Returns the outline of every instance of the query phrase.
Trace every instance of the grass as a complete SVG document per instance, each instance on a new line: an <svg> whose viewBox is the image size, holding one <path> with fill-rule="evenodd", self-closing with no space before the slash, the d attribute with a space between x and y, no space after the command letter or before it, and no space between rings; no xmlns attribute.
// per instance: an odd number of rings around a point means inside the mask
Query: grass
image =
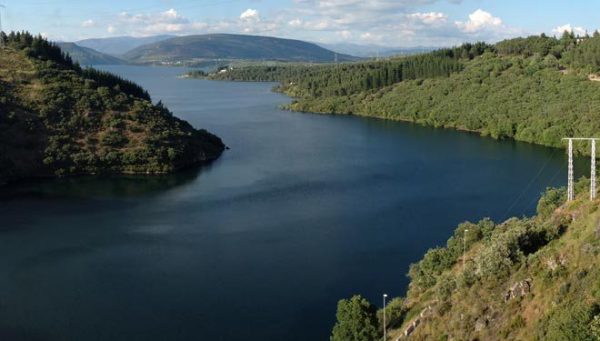
<svg viewBox="0 0 600 341"><path fill-rule="evenodd" d="M594 306L600 301L600 270L597 265L600 261L600 200L588 201L588 192L584 189L575 201L560 206L548 217L534 216L530 222L535 227L550 226L566 219L572 218L564 233L532 253L523 257L510 268L510 273L504 277L479 277L471 286L461 285L460 277L464 274L460 259L450 268L441 273L438 278L444 276L456 280L457 286L446 302L434 303L434 315L422 321L410 338L416 340L468 339L487 340L528 340L557 339L571 335L569 329L560 324L565 321L567 326L577 326L581 321L576 313L574 302L580 304L584 313L596 314ZM425 306L435 302L436 293L440 285L439 281L435 285L422 291L411 289L405 301L408 309L406 317L400 327L389 331L390 340L396 340ZM509 224L501 224L497 226L491 241L479 241L469 249L465 255L467 262L480 262L482 253L491 245L502 229L509 230L525 224L526 217ZM531 279L531 291L528 295L505 302L504 295L512 285L527 278ZM487 327L475 330L476 321L488 321ZM444 311L440 308L445 305L450 308ZM549 265L556 265L553 271Z"/></svg>

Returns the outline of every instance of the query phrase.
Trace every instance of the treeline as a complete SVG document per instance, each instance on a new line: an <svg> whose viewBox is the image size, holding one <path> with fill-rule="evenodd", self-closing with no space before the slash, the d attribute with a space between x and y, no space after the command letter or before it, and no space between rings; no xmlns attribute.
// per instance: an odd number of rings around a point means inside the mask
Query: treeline
<svg viewBox="0 0 600 341"><path fill-rule="evenodd" d="M301 97L318 97L343 96L380 89L403 81L427 78L446 77L463 69L462 60L469 60L491 50L491 46L484 43L475 44L465 44L459 47L451 49L445 49L426 54L388 59L380 61L370 61L354 63L328 64L300 64L269 66L251 66L228 69L214 74L209 78L219 80L264 81L281 81L283 92L294 88L294 96Z"/></svg>
<svg viewBox="0 0 600 341"><path fill-rule="evenodd" d="M562 148L561 137L576 135L594 136L600 131L600 82L589 81L589 75L600 71L600 34L578 37L568 32L557 38L541 35L506 40L493 45L483 43L465 44L454 48L442 49L418 56L338 65L296 65L269 67L250 67L236 68L212 77L219 79L265 80L281 82L279 89L295 99L288 107L293 110L309 112L351 114L415 122L425 125L473 131L499 139L506 138ZM584 153L587 146L582 143L580 151Z"/></svg>
<svg viewBox="0 0 600 341"><path fill-rule="evenodd" d="M149 94L146 90L135 83L124 79L111 73L91 68L84 68L81 72L81 76L84 78L94 80L99 87L105 87L114 88L127 94L139 98L147 100L152 100Z"/></svg>
<svg viewBox="0 0 600 341"><path fill-rule="evenodd" d="M78 63L73 62L72 58L67 54L62 51L59 47L45 39L40 35L35 36L27 32L16 32L12 31L7 36L4 32L0 32L0 38L5 46L8 46L18 50L24 50L26 54L30 57L45 61L51 61L65 68L80 71L81 69Z"/></svg>
<svg viewBox="0 0 600 341"><path fill-rule="evenodd" d="M387 60L383 62L346 63L335 65L316 65L264 66L236 68L212 75L212 79L255 81L281 81L284 86L291 85L298 89L302 89L302 96L318 97L337 96L343 96L377 89L410 79L439 77L448 75L461 70L462 66L457 60L443 56L429 55L420 55L418 56Z"/></svg>
<svg viewBox="0 0 600 341"><path fill-rule="evenodd" d="M40 35L35 36L27 32L12 32L7 35L3 32L0 32L0 38L6 46L19 50L23 50L29 57L48 62L52 62L64 69L73 70L82 77L94 81L97 87L105 87L114 88L127 94L141 99L150 100L150 96L147 91L138 85L113 74L92 68L83 68L66 53L63 52L58 46L47 40Z"/></svg>

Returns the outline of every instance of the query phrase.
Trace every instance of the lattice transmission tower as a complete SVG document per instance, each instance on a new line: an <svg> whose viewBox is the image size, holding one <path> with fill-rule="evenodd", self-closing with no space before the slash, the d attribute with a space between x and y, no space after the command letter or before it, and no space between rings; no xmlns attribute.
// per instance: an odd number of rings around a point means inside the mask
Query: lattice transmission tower
<svg viewBox="0 0 600 341"><path fill-rule="evenodd" d="M572 137L568 138L562 138L568 141L568 177L567 196L567 200L570 201L574 200L574 180L573 157L573 141L591 141L591 155L590 186L590 200L594 200L597 194L596 187L596 141L600 139L600 138L591 138Z"/></svg>

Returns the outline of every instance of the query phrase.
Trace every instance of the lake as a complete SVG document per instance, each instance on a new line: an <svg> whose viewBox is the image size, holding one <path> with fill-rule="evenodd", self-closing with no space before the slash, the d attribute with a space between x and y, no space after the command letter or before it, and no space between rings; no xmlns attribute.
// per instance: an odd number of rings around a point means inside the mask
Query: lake
<svg viewBox="0 0 600 341"><path fill-rule="evenodd" d="M270 91L273 84L217 82L176 78L185 71L177 68L118 66L104 68L146 86L155 101L161 100L178 116L219 135L231 149L211 165L169 176L85 177L21 183L0 189L0 340L328 340L338 300L359 293L380 306L382 294L404 295L409 264L420 259L428 248L444 244L459 222L489 217L495 220L533 214L539 194L548 186L566 184L566 159L563 151L507 141L497 141L466 133L372 119L293 113L277 109L291 99ZM577 170L584 171L587 163L578 159Z"/></svg>

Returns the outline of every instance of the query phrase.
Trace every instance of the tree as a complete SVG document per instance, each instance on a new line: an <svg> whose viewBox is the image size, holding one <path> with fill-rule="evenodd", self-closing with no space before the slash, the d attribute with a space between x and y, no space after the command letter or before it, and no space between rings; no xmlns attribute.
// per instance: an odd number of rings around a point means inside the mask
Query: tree
<svg viewBox="0 0 600 341"><path fill-rule="evenodd" d="M359 295L355 295L350 299L343 299L338 302L337 315L337 321L332 332L331 341L374 341L380 338L378 330L376 312L376 307Z"/></svg>

